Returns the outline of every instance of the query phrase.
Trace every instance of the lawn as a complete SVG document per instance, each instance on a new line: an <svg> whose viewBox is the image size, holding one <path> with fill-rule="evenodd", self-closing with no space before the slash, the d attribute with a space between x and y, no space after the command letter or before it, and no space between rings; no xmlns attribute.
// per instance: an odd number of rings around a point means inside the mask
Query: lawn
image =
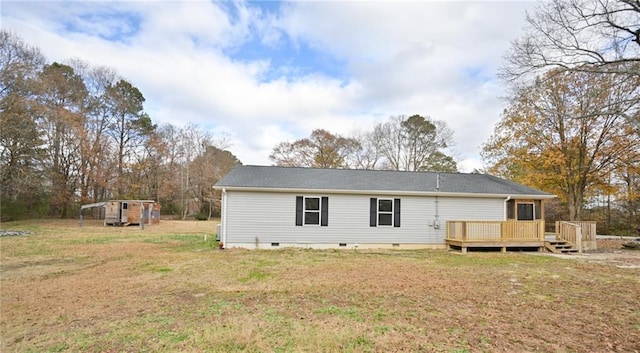
<svg viewBox="0 0 640 353"><path fill-rule="evenodd" d="M462 255L441 250L276 250L270 251L218 250L214 239L215 222L165 221L142 230L136 227L112 228L91 220L81 229L75 221L32 221L1 224L2 229L29 230L30 236L1 237L0 331L2 352L176 352L594 352L637 352L640 348L640 267L572 260L527 253L471 253Z"/></svg>

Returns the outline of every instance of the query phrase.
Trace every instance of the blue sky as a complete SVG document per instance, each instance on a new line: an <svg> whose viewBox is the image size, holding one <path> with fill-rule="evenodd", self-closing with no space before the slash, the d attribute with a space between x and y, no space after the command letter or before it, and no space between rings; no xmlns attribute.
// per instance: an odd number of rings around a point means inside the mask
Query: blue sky
<svg viewBox="0 0 640 353"><path fill-rule="evenodd" d="M179 125L193 123L229 137L232 144L230 149L244 164L268 164L269 151L279 142L308 136L312 129L321 128L348 136L358 130L368 130L392 116L419 114L447 122L454 131L454 145L449 152L457 158L463 172L482 167L479 146L487 140L504 107L505 86L495 76L510 42L521 34L526 10L531 10L535 3L518 1L320 1L288 2L266 1L96 1L2 1L1 26L13 31L30 44L39 47L51 62L79 58L92 65L111 67L142 90L147 100L146 109L155 122Z"/></svg>

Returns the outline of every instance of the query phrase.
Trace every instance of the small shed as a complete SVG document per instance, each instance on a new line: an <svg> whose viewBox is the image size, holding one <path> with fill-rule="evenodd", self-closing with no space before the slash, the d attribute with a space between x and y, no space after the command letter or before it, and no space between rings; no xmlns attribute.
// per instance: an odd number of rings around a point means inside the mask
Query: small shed
<svg viewBox="0 0 640 353"><path fill-rule="evenodd" d="M160 217L160 204L153 200L110 200L104 202L82 205L80 213L80 222L82 226L82 210L94 207L104 207L104 225L125 226L129 225L154 224L159 223Z"/></svg>

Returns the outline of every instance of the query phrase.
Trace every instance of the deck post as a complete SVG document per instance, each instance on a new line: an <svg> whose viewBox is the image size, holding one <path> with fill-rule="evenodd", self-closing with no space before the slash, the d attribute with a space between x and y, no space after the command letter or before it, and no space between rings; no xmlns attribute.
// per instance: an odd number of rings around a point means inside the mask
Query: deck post
<svg viewBox="0 0 640 353"><path fill-rule="evenodd" d="M462 235L462 239L463 241L466 240L467 231L466 226L467 228L466 222L461 222L462 226L461 228L463 229L461 229Z"/></svg>
<svg viewBox="0 0 640 353"><path fill-rule="evenodd" d="M468 253L467 252L467 247L463 246L461 248L461 252L464 254Z"/></svg>
<svg viewBox="0 0 640 353"><path fill-rule="evenodd" d="M582 227L580 226L578 226L574 229L576 229L576 241L579 253L583 253L582 238Z"/></svg>
<svg viewBox="0 0 640 353"><path fill-rule="evenodd" d="M506 253L507 251L506 245L505 247L504 245L501 249L501 250L502 253Z"/></svg>

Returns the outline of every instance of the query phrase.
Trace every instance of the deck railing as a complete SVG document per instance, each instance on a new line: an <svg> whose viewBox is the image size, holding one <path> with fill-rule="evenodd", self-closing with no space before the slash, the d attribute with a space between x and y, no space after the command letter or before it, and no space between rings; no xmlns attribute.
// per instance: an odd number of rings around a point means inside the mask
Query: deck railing
<svg viewBox="0 0 640 353"><path fill-rule="evenodd" d="M556 239L571 242L580 252L597 249L596 232L596 221L556 221Z"/></svg>
<svg viewBox="0 0 640 353"><path fill-rule="evenodd" d="M530 241L544 241L544 221L538 220L536 221L447 221L447 239L467 241Z"/></svg>

